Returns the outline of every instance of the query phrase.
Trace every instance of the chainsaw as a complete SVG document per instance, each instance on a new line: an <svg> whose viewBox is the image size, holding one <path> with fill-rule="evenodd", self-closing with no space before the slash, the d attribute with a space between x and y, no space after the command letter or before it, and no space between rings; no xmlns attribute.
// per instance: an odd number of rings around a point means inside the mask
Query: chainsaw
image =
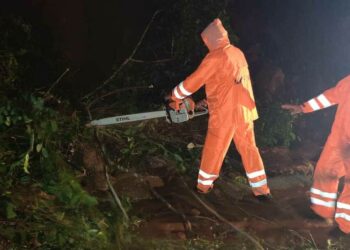
<svg viewBox="0 0 350 250"><path fill-rule="evenodd" d="M198 111L190 110L190 106L187 102L187 100L183 100L185 105L181 105L181 107L178 111L173 109L171 109L167 106L166 110L140 113L124 115L109 117L91 121L86 125L87 127L98 126L105 126L109 125L126 123L146 120L158 118L166 118L166 121L170 123L180 123L185 122L192 118L207 114L209 110L205 109L202 111Z"/></svg>

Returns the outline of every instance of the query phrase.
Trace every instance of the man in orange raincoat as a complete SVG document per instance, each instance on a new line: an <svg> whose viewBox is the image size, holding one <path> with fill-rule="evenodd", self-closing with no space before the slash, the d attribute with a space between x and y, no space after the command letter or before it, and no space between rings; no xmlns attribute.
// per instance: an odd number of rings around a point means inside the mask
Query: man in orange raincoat
<svg viewBox="0 0 350 250"><path fill-rule="evenodd" d="M181 105L182 100L191 95L204 85L207 98L206 102L209 112L209 123L204 148L202 154L201 163L198 178L197 190L202 193L207 193L213 186L214 181L219 177L219 173L225 156L228 150L231 140L233 140L242 158L243 163L250 185L255 196L262 200L271 199L270 192L268 186L263 163L255 141L253 123L258 117L254 99L250 77L247 62L242 51L230 43L227 32L218 18L211 22L201 34L202 39L209 50L209 52L195 71L173 89L170 99L174 102L172 106L177 106Z"/></svg>
<svg viewBox="0 0 350 250"><path fill-rule="evenodd" d="M305 103L301 106L288 104L282 105L282 108L290 110L292 114L307 113L315 111L335 105L338 105L336 114L332 129L315 169L313 185L310 191L311 201L311 207L315 213L326 219L335 219L343 233L350 233L350 75L343 79L334 87L327 90L321 94ZM339 179L345 175L345 182L343 190L338 198L338 189Z"/></svg>

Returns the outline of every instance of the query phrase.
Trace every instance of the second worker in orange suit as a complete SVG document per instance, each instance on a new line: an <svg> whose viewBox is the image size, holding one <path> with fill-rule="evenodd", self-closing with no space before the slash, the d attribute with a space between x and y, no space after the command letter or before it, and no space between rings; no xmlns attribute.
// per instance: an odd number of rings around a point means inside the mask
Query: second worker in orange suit
<svg viewBox="0 0 350 250"><path fill-rule="evenodd" d="M248 180L254 195L263 200L271 198L263 163L255 141L254 128L253 122L258 116L255 104L247 61L242 51L230 43L227 32L218 18L211 22L201 34L202 39L209 50L209 52L195 71L173 89L170 99L178 106L187 97L191 95L204 85L207 98L206 102L209 110L209 117L208 128L204 148L202 152L201 162L198 177L197 188L199 192L206 193L213 187L215 181L219 176L222 164L231 142L233 140L237 149L241 156Z"/></svg>
<svg viewBox="0 0 350 250"><path fill-rule="evenodd" d="M327 90L321 94L305 103L301 106L288 104L283 105L282 108L290 110L292 114L307 113L315 111L335 105L337 105L337 110L332 129L319 160L317 163L314 174L312 187L310 191L311 207L315 213L326 219L335 219L343 233L350 233L350 75L343 79L334 87ZM345 176L345 181L344 188L338 198L338 189L339 179Z"/></svg>

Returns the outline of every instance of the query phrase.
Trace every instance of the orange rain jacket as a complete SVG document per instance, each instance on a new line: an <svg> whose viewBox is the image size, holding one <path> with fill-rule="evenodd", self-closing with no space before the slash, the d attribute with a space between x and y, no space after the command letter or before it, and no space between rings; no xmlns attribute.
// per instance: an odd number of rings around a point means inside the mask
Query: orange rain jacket
<svg viewBox="0 0 350 250"><path fill-rule="evenodd" d="M320 158L316 166L313 185L310 191L311 201L311 208L319 215L326 218L335 218L341 230L350 234L350 143L350 75L343 79L334 87L325 91L325 92L303 104L302 108L304 113L312 112L335 105L338 105L336 114L332 129ZM345 175L345 186L339 198L338 197L338 189L339 179Z"/></svg>
<svg viewBox="0 0 350 250"><path fill-rule="evenodd" d="M248 178L255 195L268 194L269 190L267 186L266 177L263 164L260 155L256 146L253 128L253 121L259 117L256 110L247 62L243 53L236 47L230 44L227 32L219 19L215 19L201 34L203 40L210 51L203 60L197 70L189 76L186 79L173 89L171 99L178 102L197 91L201 86L205 85L209 114L209 119L208 130L202 156L197 188L201 191L206 192L213 186L214 180L218 177L221 166L231 141L234 140L236 146L242 157L243 164Z"/></svg>
<svg viewBox="0 0 350 250"><path fill-rule="evenodd" d="M242 51L230 44L227 33L219 19L215 19L201 34L203 40L210 52L203 60L197 70L189 76L175 88L172 93L172 100L179 101L195 92L204 85L206 93L210 116L209 127L222 127L232 124L238 114L236 109L240 109L244 116L244 121L249 122L257 119L258 115L255 106L254 98L249 74L248 65Z"/></svg>

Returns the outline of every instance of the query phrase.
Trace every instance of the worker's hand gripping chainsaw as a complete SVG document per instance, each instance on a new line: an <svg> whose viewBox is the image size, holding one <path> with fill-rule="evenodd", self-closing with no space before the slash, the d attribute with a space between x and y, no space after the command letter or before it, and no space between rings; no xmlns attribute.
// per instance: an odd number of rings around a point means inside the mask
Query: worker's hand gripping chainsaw
<svg viewBox="0 0 350 250"><path fill-rule="evenodd" d="M170 102L166 106L166 110L149 112L133 114L125 115L110 117L92 121L85 126L89 127L94 126L102 126L132 122L152 119L165 117L167 122L174 123L180 123L185 122L195 117L207 114L209 110L205 110L197 112L195 110L195 104L191 98L186 98L179 103Z"/></svg>

